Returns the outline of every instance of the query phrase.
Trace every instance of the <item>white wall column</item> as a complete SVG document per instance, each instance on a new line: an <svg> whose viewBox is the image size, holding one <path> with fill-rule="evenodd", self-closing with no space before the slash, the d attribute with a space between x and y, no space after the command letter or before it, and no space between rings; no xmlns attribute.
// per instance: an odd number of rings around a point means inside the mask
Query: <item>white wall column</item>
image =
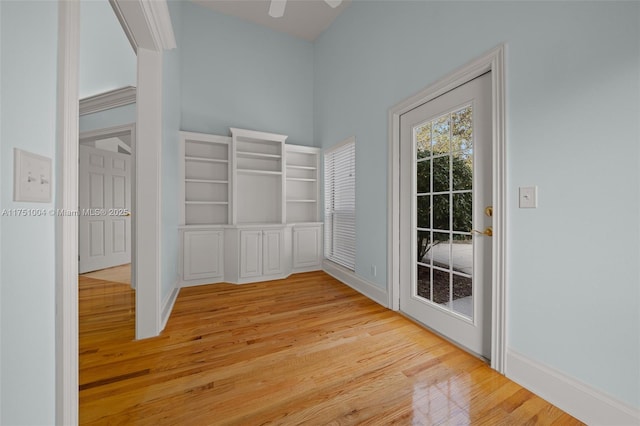
<svg viewBox="0 0 640 426"><path fill-rule="evenodd" d="M136 237L132 253L136 266L133 275L136 288L136 338L141 339L158 335L161 330L161 302L160 298L161 280L160 272L161 248L161 192L162 96L162 52L138 47L137 51L138 63L137 110L136 171L133 184L140 190L135 194L132 226Z"/></svg>

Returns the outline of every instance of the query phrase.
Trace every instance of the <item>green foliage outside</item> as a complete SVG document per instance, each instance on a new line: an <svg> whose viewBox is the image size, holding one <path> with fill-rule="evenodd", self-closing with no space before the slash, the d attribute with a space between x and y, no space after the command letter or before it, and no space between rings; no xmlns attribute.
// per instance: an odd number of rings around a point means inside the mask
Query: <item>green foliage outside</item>
<svg viewBox="0 0 640 426"><path fill-rule="evenodd" d="M418 247L418 261L422 260L429 250L440 242L449 240L450 220L450 205L452 201L452 225L454 231L470 232L472 225L472 183L473 179L472 158L472 108L468 106L458 111L440 117L420 127L416 133L417 155L418 162L416 170L417 176L417 218L418 227L445 231L443 232L433 232L433 241L428 231L418 231L417 241ZM469 190L469 192L456 193L450 198L449 194L435 195L430 194L453 190ZM468 236L454 236L454 239L467 240ZM433 224L430 223L431 217L430 213L433 213Z"/></svg>

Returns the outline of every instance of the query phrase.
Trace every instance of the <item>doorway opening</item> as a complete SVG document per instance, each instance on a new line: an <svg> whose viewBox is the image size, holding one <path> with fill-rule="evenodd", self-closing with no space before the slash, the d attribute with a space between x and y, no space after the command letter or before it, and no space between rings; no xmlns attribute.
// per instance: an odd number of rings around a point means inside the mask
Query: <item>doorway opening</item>
<svg viewBox="0 0 640 426"><path fill-rule="evenodd" d="M131 222L133 193L135 188L132 181L135 174L133 169L135 164L135 124L127 125L87 132L80 134L79 195L79 274L91 273L94 277L101 277L100 270L118 268L117 282L125 282L136 288L130 273L132 260L132 242L134 235ZM123 273L129 271L128 277ZM107 276L114 278L113 274Z"/></svg>
<svg viewBox="0 0 640 426"><path fill-rule="evenodd" d="M131 44L113 5L107 0L80 4L79 90L81 98L79 102L78 171L78 291L81 299L86 300L91 295L94 305L111 306L114 302L113 290L119 286L128 296L127 319L131 324L131 339L135 338L135 325L138 320L135 308L135 238L135 210L136 108L137 62L135 46ZM86 331L87 325L99 320L90 316L90 312L80 312L80 334Z"/></svg>

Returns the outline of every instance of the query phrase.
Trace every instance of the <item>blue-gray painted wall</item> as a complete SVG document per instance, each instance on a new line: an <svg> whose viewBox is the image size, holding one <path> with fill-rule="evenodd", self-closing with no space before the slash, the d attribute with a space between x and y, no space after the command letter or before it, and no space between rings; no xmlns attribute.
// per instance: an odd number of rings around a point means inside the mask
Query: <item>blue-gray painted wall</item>
<svg viewBox="0 0 640 426"><path fill-rule="evenodd" d="M0 216L0 260L2 264L0 270L0 425L50 425L55 423L55 256L55 217L48 215L13 215L9 213ZM57 2L33 2L1 1L0 6L0 120L1 124L0 143L0 209L52 209L55 205L55 193L51 203L13 202L13 149L18 148L51 158L55 177L56 151L56 112L58 9Z"/></svg>
<svg viewBox="0 0 640 426"><path fill-rule="evenodd" d="M182 94L181 105L183 130L225 135L229 135L229 126L285 134L289 136L286 142L313 146L313 44L231 17L223 15L189 2L181 3L183 19L181 57L182 67Z"/></svg>
<svg viewBox="0 0 640 426"><path fill-rule="evenodd" d="M357 239L356 272L386 290L387 228L388 108L503 42L507 44L507 100L508 346L535 361L551 367L635 407L640 407L640 353L639 198L640 36L639 2L478 2L354 1L315 43L314 118L316 142L325 149L353 134L357 139ZM533 211L517 209L518 186L539 185L539 207ZM377 265L377 277L370 276L371 264Z"/></svg>

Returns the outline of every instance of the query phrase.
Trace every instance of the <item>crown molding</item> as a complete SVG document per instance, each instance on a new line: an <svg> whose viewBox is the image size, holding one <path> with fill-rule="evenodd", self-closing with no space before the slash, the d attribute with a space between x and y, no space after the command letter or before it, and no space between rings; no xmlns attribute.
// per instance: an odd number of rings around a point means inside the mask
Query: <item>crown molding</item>
<svg viewBox="0 0 640 426"><path fill-rule="evenodd" d="M176 48L176 42L168 6L166 1L142 1L120 0L109 0L109 1L129 40L136 53L139 48L156 51L170 50Z"/></svg>
<svg viewBox="0 0 640 426"><path fill-rule="evenodd" d="M168 50L175 49L177 46L171 20L167 2L163 1L164 2L143 2L141 3L151 30L153 39L157 50Z"/></svg>
<svg viewBox="0 0 640 426"><path fill-rule="evenodd" d="M130 86L106 92L82 99L79 102L79 113L81 116L131 104L136 102L136 87Z"/></svg>

